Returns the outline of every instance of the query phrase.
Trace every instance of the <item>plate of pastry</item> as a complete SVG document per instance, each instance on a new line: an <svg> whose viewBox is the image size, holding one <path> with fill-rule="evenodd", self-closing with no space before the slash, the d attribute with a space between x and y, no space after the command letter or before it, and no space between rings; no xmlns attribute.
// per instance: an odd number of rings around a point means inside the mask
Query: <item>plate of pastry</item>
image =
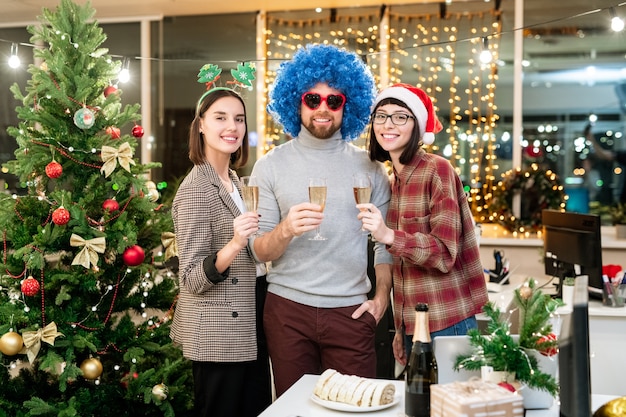
<svg viewBox="0 0 626 417"><path fill-rule="evenodd" d="M400 393L396 392L394 384L389 381L365 378L352 375L344 375L333 369L328 369L320 375L310 399L315 403L329 409L347 412L372 412L392 407L400 402Z"/></svg>

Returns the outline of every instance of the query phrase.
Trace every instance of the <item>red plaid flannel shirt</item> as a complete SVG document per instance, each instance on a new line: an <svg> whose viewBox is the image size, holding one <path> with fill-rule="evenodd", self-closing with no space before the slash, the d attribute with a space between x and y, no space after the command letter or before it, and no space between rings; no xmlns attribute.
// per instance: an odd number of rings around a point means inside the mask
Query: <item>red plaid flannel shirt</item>
<svg viewBox="0 0 626 417"><path fill-rule="evenodd" d="M394 259L393 271L394 315L396 329L405 328L405 334L412 334L414 327L414 307L419 302L429 303L430 332L439 331L481 312L482 307L488 300L485 280L471 213L461 180L448 160L420 149L410 164L406 165L400 173L395 173L392 195L387 216L387 224L395 233L394 243L388 248Z"/></svg>

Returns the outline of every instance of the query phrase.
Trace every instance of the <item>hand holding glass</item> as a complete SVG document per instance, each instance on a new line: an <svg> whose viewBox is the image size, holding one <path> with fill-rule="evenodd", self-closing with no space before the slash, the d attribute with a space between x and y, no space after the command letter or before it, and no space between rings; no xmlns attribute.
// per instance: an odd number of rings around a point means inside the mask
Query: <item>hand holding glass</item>
<svg viewBox="0 0 626 417"><path fill-rule="evenodd" d="M240 178L241 182L242 196L245 207L248 212L256 212L258 208L259 190L257 180L255 176L245 176ZM255 236L259 235L258 231L253 234Z"/></svg>
<svg viewBox="0 0 626 417"><path fill-rule="evenodd" d="M309 181L309 199L310 203L316 204L321 206L321 210L323 213L325 205L327 189L326 184L326 178L311 178ZM327 238L321 235L319 225L316 229L314 237L309 238L309 240L327 240Z"/></svg>
<svg viewBox="0 0 626 417"><path fill-rule="evenodd" d="M353 176L353 192L356 204L362 204L370 202L371 194L371 181L369 175L366 173L355 173ZM362 227L361 231L368 233L370 233ZM367 211L362 209L361 211Z"/></svg>

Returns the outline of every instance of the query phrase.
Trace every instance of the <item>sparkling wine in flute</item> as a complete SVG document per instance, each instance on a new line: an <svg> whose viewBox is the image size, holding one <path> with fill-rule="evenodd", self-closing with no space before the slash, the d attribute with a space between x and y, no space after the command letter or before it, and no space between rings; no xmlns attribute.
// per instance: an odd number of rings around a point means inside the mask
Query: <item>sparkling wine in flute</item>
<svg viewBox="0 0 626 417"><path fill-rule="evenodd" d="M354 197L357 204L369 203L371 196L371 182L370 178L368 174L364 172L360 172L353 175L353 187Z"/></svg>
<svg viewBox="0 0 626 417"><path fill-rule="evenodd" d="M369 203L370 201L372 191L370 178L368 174L363 172L353 174L353 192L356 203L359 204ZM361 231L365 234L370 234L367 230L361 227ZM363 208L361 211L365 211Z"/></svg>
<svg viewBox="0 0 626 417"><path fill-rule="evenodd" d="M309 186L309 199L311 203L321 205L321 211L324 211L326 197L326 193L327 189L326 186Z"/></svg>
<svg viewBox="0 0 626 417"><path fill-rule="evenodd" d="M256 212L258 207L258 200L259 192L257 180L255 176L244 176L240 178L241 183L242 195L243 201L247 211Z"/></svg>
<svg viewBox="0 0 626 417"><path fill-rule="evenodd" d="M371 187L353 187L354 197L357 204L369 203L370 202L371 194Z"/></svg>
<svg viewBox="0 0 626 417"><path fill-rule="evenodd" d="M245 207L248 212L256 212L258 208L259 196L259 189L256 177L254 176L245 176L240 178L241 184L242 197ZM260 236L258 231L253 234L253 236Z"/></svg>
<svg viewBox="0 0 626 417"><path fill-rule="evenodd" d="M321 211L324 211L326 200L327 189L326 184L326 180L323 178L311 178L309 181L309 201L314 204L321 205ZM327 240L327 238L321 235L319 226L318 226L313 237L309 238L309 240Z"/></svg>
<svg viewBox="0 0 626 417"><path fill-rule="evenodd" d="M256 212L258 208L259 190L258 186L242 186L243 200L247 210L252 212Z"/></svg>

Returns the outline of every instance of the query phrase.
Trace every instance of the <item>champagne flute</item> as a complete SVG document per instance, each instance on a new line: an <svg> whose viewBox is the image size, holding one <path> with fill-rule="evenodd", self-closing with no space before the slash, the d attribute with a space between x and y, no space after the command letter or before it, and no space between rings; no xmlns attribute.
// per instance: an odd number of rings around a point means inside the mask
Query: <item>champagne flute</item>
<svg viewBox="0 0 626 417"><path fill-rule="evenodd" d="M353 192L356 204L360 204L369 203L370 201L372 189L371 186L371 180L369 174L361 172L353 174ZM370 232L361 227L361 231L365 232L367 235ZM361 209L361 211L366 211L365 209Z"/></svg>
<svg viewBox="0 0 626 417"><path fill-rule="evenodd" d="M309 190L309 199L311 203L316 204L321 206L321 210L323 213L325 205L327 189L326 182L326 178L310 178L308 190ZM320 234L320 227L318 226L315 231L315 236L308 239L310 240L326 240L328 239Z"/></svg>
<svg viewBox="0 0 626 417"><path fill-rule="evenodd" d="M258 208L259 190L257 180L255 176L245 176L240 178L241 184L243 202L248 212L256 212ZM253 234L254 237L259 235L258 231Z"/></svg>

